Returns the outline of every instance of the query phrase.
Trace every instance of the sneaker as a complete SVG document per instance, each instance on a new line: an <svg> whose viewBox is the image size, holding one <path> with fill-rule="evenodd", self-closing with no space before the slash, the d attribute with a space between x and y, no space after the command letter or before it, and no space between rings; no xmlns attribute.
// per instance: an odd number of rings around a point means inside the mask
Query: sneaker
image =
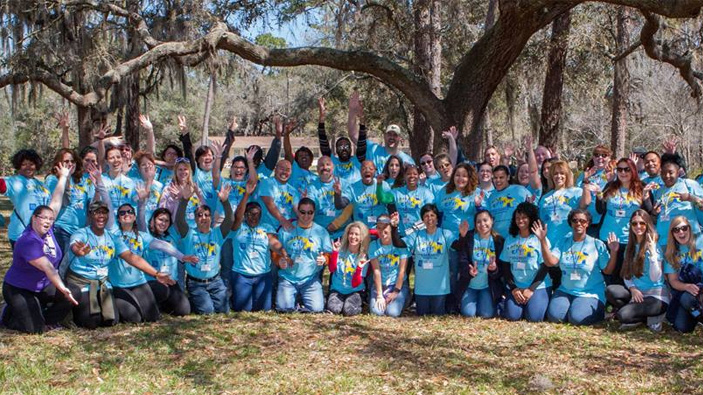
<svg viewBox="0 0 703 395"><path fill-rule="evenodd" d="M65 329L62 325L57 323L58 324L47 324L45 327L45 332L48 332L61 330Z"/></svg>
<svg viewBox="0 0 703 395"><path fill-rule="evenodd" d="M619 330L632 330L642 325L641 321L637 323L633 323L627 324L624 323L620 325Z"/></svg>
<svg viewBox="0 0 703 395"><path fill-rule="evenodd" d="M662 332L663 328L663 326L662 322L659 322L650 324L647 325L650 330L656 333L658 333Z"/></svg>

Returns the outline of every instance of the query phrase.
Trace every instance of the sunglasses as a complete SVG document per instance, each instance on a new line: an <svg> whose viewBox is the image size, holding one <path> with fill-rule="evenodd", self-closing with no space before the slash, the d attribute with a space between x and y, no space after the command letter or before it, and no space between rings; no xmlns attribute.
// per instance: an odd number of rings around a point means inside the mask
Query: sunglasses
<svg viewBox="0 0 703 395"><path fill-rule="evenodd" d="M188 158L184 157L180 157L176 159L175 163L190 163L190 160Z"/></svg>
<svg viewBox="0 0 703 395"><path fill-rule="evenodd" d="M588 224L588 220L586 219L579 218L575 218L571 220L572 224Z"/></svg>
<svg viewBox="0 0 703 395"><path fill-rule="evenodd" d="M134 210L119 210L118 212L118 216L122 217L123 216L130 215L134 215L135 214Z"/></svg>
<svg viewBox="0 0 703 395"><path fill-rule="evenodd" d="M425 166L433 163L432 162L431 160L430 160L425 161L421 162L421 165Z"/></svg>
<svg viewBox="0 0 703 395"><path fill-rule="evenodd" d="M672 228L672 233L676 234L677 233L684 233L689 231L690 227L689 225L682 225L684 226L680 226Z"/></svg>
<svg viewBox="0 0 703 395"><path fill-rule="evenodd" d="M628 167L617 167L616 169L618 173L623 172L627 173L631 172L631 169Z"/></svg>
<svg viewBox="0 0 703 395"><path fill-rule="evenodd" d="M646 223L643 221L633 221L632 223L631 221L631 226L646 226Z"/></svg>
<svg viewBox="0 0 703 395"><path fill-rule="evenodd" d="M596 153L592 155L594 156L592 157L597 158L606 158L610 156L608 154L600 153Z"/></svg>
<svg viewBox="0 0 703 395"><path fill-rule="evenodd" d="M314 213L315 212L311 210L309 211L302 211L302 210L298 212L302 215L313 215Z"/></svg>
<svg viewBox="0 0 703 395"><path fill-rule="evenodd" d="M196 215L198 218L211 217L211 214L208 212L200 212L202 213L197 213L197 215Z"/></svg>

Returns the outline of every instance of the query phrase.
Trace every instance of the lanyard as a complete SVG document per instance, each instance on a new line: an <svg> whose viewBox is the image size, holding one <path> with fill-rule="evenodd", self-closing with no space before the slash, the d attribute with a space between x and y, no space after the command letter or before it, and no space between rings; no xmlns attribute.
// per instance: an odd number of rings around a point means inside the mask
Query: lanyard
<svg viewBox="0 0 703 395"><path fill-rule="evenodd" d="M195 235L198 239L196 244L198 251L198 255L202 256L205 262L203 263L207 264L208 262L208 255L211 242L211 239L213 230L212 230L208 233L208 237L206 247L203 247L202 238L200 237L200 233L198 230L194 230L195 234Z"/></svg>
<svg viewBox="0 0 703 395"><path fill-rule="evenodd" d="M573 248L576 242L574 242L572 237L572 242L569 251L571 255L573 264L573 270L576 270L577 267L578 257L582 256L584 248L585 248L586 244L586 239L585 239L580 243L582 243L581 248L578 252L578 256L575 257L576 254L574 253Z"/></svg>
<svg viewBox="0 0 703 395"><path fill-rule="evenodd" d="M105 256L108 252L107 248L108 248L106 240L106 235L105 233L100 237L96 235L89 229L88 240L89 246L91 243L91 235L95 242L96 255L97 255L101 268L105 266ZM100 246L104 246L105 248L101 250ZM102 242L100 241L102 237Z"/></svg>

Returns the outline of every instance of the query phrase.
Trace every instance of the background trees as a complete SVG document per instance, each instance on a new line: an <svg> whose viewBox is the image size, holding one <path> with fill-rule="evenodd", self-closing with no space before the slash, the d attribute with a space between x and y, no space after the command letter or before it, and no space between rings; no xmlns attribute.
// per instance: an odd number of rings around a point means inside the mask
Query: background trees
<svg viewBox="0 0 703 395"><path fill-rule="evenodd" d="M692 143L700 132L695 96L699 96L701 19L697 16L703 1L613 1L583 4L579 1L421 0L412 2L355 0L246 2L202 1L5 1L0 16L4 53L0 83L5 89L2 122L21 136L24 130L52 140L53 122L46 116L57 104L56 94L75 107L80 145L90 143L90 128L110 113L115 131L124 134L133 145L139 145L136 112L150 112L163 142L174 135L174 115L184 111L195 126L209 123L211 132L216 134L232 113L240 116L243 133L268 133L267 121L275 112L311 121L300 133L313 132L315 96L323 94L328 97L333 132L344 132L345 101L352 89L361 89L372 130L379 131L389 122L400 123L407 132L413 155L443 148L438 132L453 124L461 126L465 151L474 156L488 140L498 144L513 141L524 133L532 133L570 158L599 142L610 141L616 151L630 149L630 140L653 147L666 134L678 135L694 164L702 161L700 149ZM284 24L296 17L312 27L309 48L292 48L276 36L242 37L254 23ZM212 98L210 116L203 119L208 96Z"/></svg>

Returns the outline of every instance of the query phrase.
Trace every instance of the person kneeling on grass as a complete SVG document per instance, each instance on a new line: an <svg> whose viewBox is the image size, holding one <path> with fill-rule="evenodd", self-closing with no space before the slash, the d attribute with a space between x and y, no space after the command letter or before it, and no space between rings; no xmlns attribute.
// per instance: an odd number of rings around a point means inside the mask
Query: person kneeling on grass
<svg viewBox="0 0 703 395"><path fill-rule="evenodd" d="M274 251L280 251L281 258L276 260L280 269L278 273L278 284L276 296L276 309L281 312L291 312L296 310L297 297L301 296L303 307L302 311L319 313L324 310L324 298L321 280L319 274L327 263L332 250L332 246L329 234L326 229L313 222L315 211L315 203L309 198L302 198L298 204L298 219L291 230L280 229L278 238L282 246L280 250L274 247Z"/></svg>
<svg viewBox="0 0 703 395"><path fill-rule="evenodd" d="M609 285L606 289L606 298L617 310L615 317L622 324L621 328L626 329L646 322L651 330L658 332L662 329L662 320L669 301L669 292L666 286L664 274L675 273L669 264L662 265L664 254L657 244L658 238L655 226L650 215L644 210L638 209L631 215L628 242L625 252L623 265L620 275L624 281L624 285L616 284Z"/></svg>
<svg viewBox="0 0 703 395"><path fill-rule="evenodd" d="M346 316L352 316L360 314L362 310L362 293L365 289L364 278L368 269L367 255L369 244L369 230L362 222L357 221L347 226L341 239L333 244L333 252L329 261L329 268L331 276L330 283L331 292L328 297L327 310L335 314L342 314Z"/></svg>
<svg viewBox="0 0 703 395"><path fill-rule="evenodd" d="M369 248L369 255L374 275L370 291L369 300L370 312L375 315L396 317L400 316L410 296L410 291L408 279L406 272L409 253L401 239L398 231L399 219L398 213L394 213L389 216L385 214L379 216L377 223L378 239L372 242Z"/></svg>
<svg viewBox="0 0 703 395"><path fill-rule="evenodd" d="M562 239L554 249L550 249L547 239L547 228L539 222L533 225L533 232L539 237L545 264L550 267L558 265L562 273L562 280L560 286L552 297L547 312L548 320L552 322L566 322L576 325L591 325L603 320L605 311L605 282L603 274L611 274L615 267L619 242L614 233L610 233L608 237L608 247L601 241L586 234L591 218L590 212L584 209L576 209L571 211L567 219L572 229L572 236Z"/></svg>
<svg viewBox="0 0 703 395"><path fill-rule="evenodd" d="M227 297L227 289L220 275L220 258L221 248L232 227L232 210L228 202L228 197L232 187L224 185L218 193L218 198L223 204L225 215L224 220L220 226L215 227L211 226L213 214L211 208L206 205L202 205L197 208L195 214L196 228L190 229L186 218L186 210L190 199L194 192L193 184L185 184L180 187L180 198L176 218L176 227L182 239L182 245L186 254L197 256L198 260L197 264L185 264L186 284L192 309L197 314L227 313L229 309L229 303Z"/></svg>

